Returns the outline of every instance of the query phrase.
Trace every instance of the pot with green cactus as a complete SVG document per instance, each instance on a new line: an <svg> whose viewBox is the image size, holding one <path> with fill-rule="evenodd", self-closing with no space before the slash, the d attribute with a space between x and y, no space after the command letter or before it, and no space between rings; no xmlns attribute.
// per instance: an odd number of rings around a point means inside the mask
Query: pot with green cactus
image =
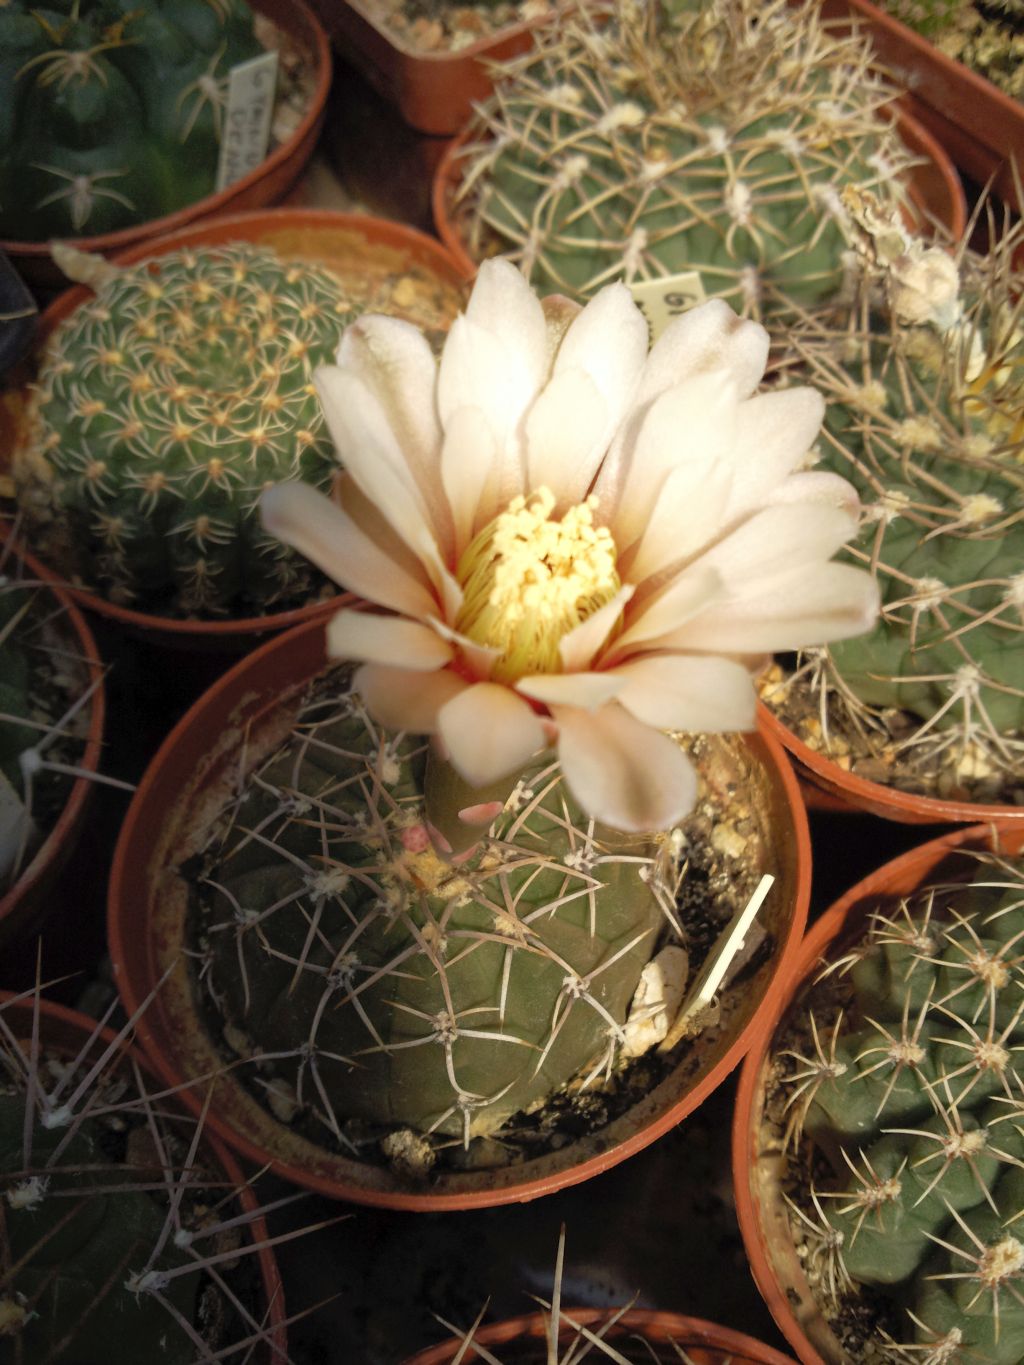
<svg viewBox="0 0 1024 1365"><path fill-rule="evenodd" d="M585 298L613 278L636 287L684 276L683 292L724 298L744 315L771 321L835 296L843 286L850 225L839 195L848 183L875 189L894 207L913 199L913 157L923 151L941 171L932 207L940 219L963 224L963 193L945 155L911 119L885 111L897 92L871 71L869 47L853 37L839 38L822 25L815 8L725 0L709 5L636 4L623 0L598 10L574 9L539 33L532 51L504 65L491 95L439 169L434 191L435 217L442 239L472 261L503 253L539 285Z"/></svg>
<svg viewBox="0 0 1024 1365"><path fill-rule="evenodd" d="M1021 272L1013 259L1022 231L1013 227L986 257L967 246L925 246L871 201L850 199L851 209L862 221L862 279L854 304L836 315L807 318L790 336L795 373L814 382L831 399L816 467L841 473L857 486L864 509L860 534L846 551L852 562L866 564L879 582L883 606L876 628L862 637L808 653L772 671L762 695L781 724L779 732L814 781L866 809L902 821L1024 817L1024 680L1022 676L1024 525L1024 407Z"/></svg>
<svg viewBox="0 0 1024 1365"><path fill-rule="evenodd" d="M965 828L906 853L851 889L818 921L805 943L788 992L748 1056L741 1078L734 1128L734 1178L740 1224L755 1278L780 1327L805 1365L859 1360L1015 1363L1021 1358L1020 1295L1024 1248L1019 1238L1021 1141L1017 1030L1024 1003L1017 950L1024 893L1024 845L1018 825Z"/></svg>
<svg viewBox="0 0 1024 1365"><path fill-rule="evenodd" d="M10 943L44 915L48 898L83 829L100 760L104 715L103 664L84 618L58 581L0 524L0 841L0 946Z"/></svg>
<svg viewBox="0 0 1024 1365"><path fill-rule="evenodd" d="M316 381L344 471L330 500L300 483L281 484L262 498L265 526L366 599L253 655L205 696L168 739L140 785L115 855L110 904L111 948L125 1001L140 1000L165 970L169 985L141 1037L168 1074L203 1074L217 1056L233 1062L214 1107L230 1133L301 1179L352 1198L424 1208L530 1198L622 1159L682 1117L736 1062L755 1014L774 989L803 916L805 829L786 774L756 728L751 661L778 641L853 635L871 625L877 596L867 573L828 560L857 524L850 484L797 468L821 421L821 399L809 388L755 395L770 344L765 329L712 300L675 321L649 351L647 324L623 285L612 285L583 308L558 295L539 300L509 262L486 262L436 361L426 338L393 318L363 316Z"/></svg>
<svg viewBox="0 0 1024 1365"><path fill-rule="evenodd" d="M10 1364L85 1365L100 1359L123 1365L151 1359L186 1365L232 1359L287 1365L287 1317L263 1206L229 1152L158 1084L130 1040L131 1022L118 1030L43 998L38 989L15 996L0 993L0 1191L3 1203L0 1221L0 1360Z"/></svg>
<svg viewBox="0 0 1024 1365"><path fill-rule="evenodd" d="M826 0L823 12L837 20L853 21L870 40L875 51L900 83L913 92L911 99L915 114L947 150L958 167L979 186L992 182L996 193L1019 212L1024 205L1011 163L1024 164L1024 78L1022 20L1024 13L1019 0L977 0L976 4L947 0L888 0L880 5L868 0Z"/></svg>
<svg viewBox="0 0 1024 1365"><path fill-rule="evenodd" d="M69 273L86 283L53 304L44 317L37 376L14 452L13 473L26 526L40 555L65 576L82 601L126 627L165 641L230 648L323 611L334 590L307 562L262 532L255 507L262 489L284 478L299 478L326 490L338 468L311 381L316 367L332 358L345 325L368 305L406 316L440 334L461 301L461 277L436 244L409 228L327 211L277 210L196 226L108 263L83 253L57 252Z"/></svg>
<svg viewBox="0 0 1024 1365"><path fill-rule="evenodd" d="M205 218L279 202L295 184L315 146L331 81L331 55L326 33L303 0L167 0L57 0L44 10L11 0L0 15L0 110L0 235L3 248L34 287L46 290L62 287L61 272L52 265L47 241L74 239L83 250L111 254ZM271 51L278 53L268 151L260 162L231 169L221 152L233 135L226 120L262 116L255 105L229 106L230 73ZM265 103L267 90L253 88L252 97Z"/></svg>

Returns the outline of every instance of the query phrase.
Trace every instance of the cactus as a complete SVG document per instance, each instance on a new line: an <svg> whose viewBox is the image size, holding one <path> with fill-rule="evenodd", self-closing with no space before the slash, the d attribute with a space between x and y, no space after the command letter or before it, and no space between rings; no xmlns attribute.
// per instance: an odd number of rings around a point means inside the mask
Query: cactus
<svg viewBox="0 0 1024 1365"><path fill-rule="evenodd" d="M293 477L326 489L337 465L310 378L315 367L332 356L343 327L355 316L336 277L323 267L282 261L271 251L240 243L218 248L172 252L134 268L111 270L93 300L75 310L50 338L28 417L28 435L14 462L20 502L33 528L33 542L54 566L117 602L172 616L254 614L307 600L321 583L302 559L262 532L252 508L264 486Z"/></svg>
<svg viewBox="0 0 1024 1365"><path fill-rule="evenodd" d="M120 1365L152 1360L171 1365L253 1358L254 1351L267 1348L266 1359L282 1360L276 1325L266 1325L266 1304L258 1302L248 1259L266 1241L261 1209L246 1185L235 1187L201 1144L202 1123L186 1115L146 1075L128 1048L129 1023L116 1036L84 1015L54 1014L36 990L0 1000L0 1363L14 1365L31 1361L78 1365L101 1360Z"/></svg>
<svg viewBox="0 0 1024 1365"><path fill-rule="evenodd" d="M979 257L962 242L955 256L910 239L898 225L862 205L874 225L866 238L869 257L860 297L845 318L811 318L791 336L799 360L829 400L819 467L839 472L856 486L866 509L860 536L845 553L874 572L882 589L883 611L873 632L829 647L817 656L817 680L834 704L830 724L838 739L858 726L888 765L894 782L936 794L973 792L977 799L1023 801L1024 695L1020 663L1024 616L1024 362L1020 271L1012 265L1019 227L988 257Z"/></svg>
<svg viewBox="0 0 1024 1365"><path fill-rule="evenodd" d="M739 0L642 6L618 0L603 25L581 9L539 31L534 51L504 64L474 127L477 138L466 150L455 209L472 255L507 252L530 280L575 296L587 296L616 276L632 283L698 270L705 295L725 297L737 310L758 318L833 295L842 283L848 224L838 193L848 183L876 187L897 202L909 157L880 108L894 93L869 71L869 48L857 38L830 36L813 10Z"/></svg>
<svg viewBox="0 0 1024 1365"><path fill-rule="evenodd" d="M1024 98L1024 0L927 0L886 0L883 8L897 19L926 36L945 55L964 64L1017 100Z"/></svg>
<svg viewBox="0 0 1024 1365"><path fill-rule="evenodd" d="M264 52L253 32L253 15L243 0L52 0L44 9L23 0L8 0L0 10L0 236L19 240L102 234L165 215L214 191L229 69Z"/></svg>
<svg viewBox="0 0 1024 1365"><path fill-rule="evenodd" d="M799 1183L810 1180L809 1196L790 1205L827 1313L839 1315L841 1305L867 1285L870 1310L887 1332L872 1358L889 1361L920 1359L928 1348L936 1361L1014 1365L1024 1356L1024 1234L1018 1221L1024 1197L1024 1105L1018 1061L1024 1042L1024 980L1020 968L1024 926L1024 863L981 854L969 880L925 886L890 913L874 913L866 936L819 977L787 1031L813 1044L779 1052L775 1061L783 1077Z"/></svg>
<svg viewBox="0 0 1024 1365"><path fill-rule="evenodd" d="M529 1151L534 1114L554 1096L576 1124L592 1109L599 1124L631 1103L628 1087L615 1099L616 1075L666 1031L641 1039L632 1005L641 974L655 956L682 953L662 940L682 937L695 969L719 928L750 896L756 876L745 864L730 863L731 885L714 854L693 847L688 834L626 837L583 818L551 756L507 783L508 798L470 857L446 863L433 851L422 798L432 790L426 739L382 730L372 722L342 669L325 674L296 712L276 750L253 757L203 849L181 869L191 884L190 937L196 952L197 989L213 1037L248 1064L237 1073L275 1114L314 1143L373 1162L385 1156L400 1178L421 1179L443 1155L444 1163L500 1164L522 1139ZM690 857L695 888L713 864L716 894L707 929L682 931L674 898L681 850ZM666 1030L678 1004L661 1005Z"/></svg>

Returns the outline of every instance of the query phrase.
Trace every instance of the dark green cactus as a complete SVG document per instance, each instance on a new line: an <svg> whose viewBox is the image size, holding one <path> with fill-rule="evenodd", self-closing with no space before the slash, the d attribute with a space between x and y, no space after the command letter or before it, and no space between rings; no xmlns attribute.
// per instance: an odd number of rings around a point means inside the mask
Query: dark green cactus
<svg viewBox="0 0 1024 1365"><path fill-rule="evenodd" d="M926 886L892 913L875 913L868 933L810 991L798 1029L809 1032L813 1047L782 1052L778 1059L789 1095L790 1139L800 1138L800 1169L813 1172L810 1196L818 1218L802 1217L803 1234L832 1265L817 1283L834 1285L827 1312L855 1285L876 1287L890 1337L913 1345L870 1342L879 1360L914 1360L927 1347L948 1349L929 1360L1017 1365L1024 1350L1024 1227L1019 1223L1024 1197L1024 1094L1020 1085L1024 1038L1024 863L985 857L968 883Z"/></svg>
<svg viewBox="0 0 1024 1365"><path fill-rule="evenodd" d="M207 962L203 978L222 1015L219 1025L229 1045L244 1056L274 1055L273 1066L262 1066L261 1085L272 1083L276 1110L304 1111L317 1141L346 1143L372 1125L470 1139L492 1133L512 1114L540 1103L577 1074L610 1063L617 1053L626 1013L663 921L650 842L641 843L593 826L580 813L551 760L523 776L476 856L456 867L437 858L421 811L425 740L382 732L335 677L335 688L310 699L281 750L259 769L212 839L195 884L197 934Z"/></svg>
<svg viewBox="0 0 1024 1365"><path fill-rule="evenodd" d="M885 730L887 707L914 717L897 750L909 773L938 772L948 788L966 789L979 782L992 799L1024 799L1024 681L1020 666L1024 619L1024 356L1020 272L1012 260L1020 229L986 260L961 245L956 260L938 247L927 248L895 231L889 257L869 264L859 299L846 318L811 319L793 333L796 351L815 384L829 399L819 467L836 471L855 484L865 508L861 534L845 553L876 573L884 607L872 632L827 648L827 676L836 693L872 709L870 725ZM874 224L883 250L885 226Z"/></svg>
<svg viewBox="0 0 1024 1365"><path fill-rule="evenodd" d="M315 366L332 358L344 326L355 317L338 279L323 267L283 261L269 250L238 243L218 248L173 252L134 268L111 272L92 301L75 310L50 338L29 417L28 440L15 456L20 501L33 527L33 542L58 569L118 602L171 616L249 615L310 599L322 582L301 558L264 533L253 508L263 487L294 478L326 490L338 466L311 381Z"/></svg>
<svg viewBox="0 0 1024 1365"><path fill-rule="evenodd" d="M584 297L618 276L632 283L697 270L706 296L723 296L739 311L758 317L834 295L842 283L849 224L838 194L847 183L874 187L897 203L908 153L879 108L892 94L868 69L869 50L862 40L830 36L811 5L796 10L777 0L768 6L749 0L715 0L712 4L642 6L617 0L603 25L581 12L539 30L534 51L505 64L474 128L479 138L467 150L455 210L473 255L504 251L539 285Z"/></svg>
<svg viewBox="0 0 1024 1365"><path fill-rule="evenodd" d="M8 0L0 10L0 237L22 240L101 234L164 215L214 192L229 70L265 51L254 35L252 12L243 0L51 0L42 7L25 0Z"/></svg>

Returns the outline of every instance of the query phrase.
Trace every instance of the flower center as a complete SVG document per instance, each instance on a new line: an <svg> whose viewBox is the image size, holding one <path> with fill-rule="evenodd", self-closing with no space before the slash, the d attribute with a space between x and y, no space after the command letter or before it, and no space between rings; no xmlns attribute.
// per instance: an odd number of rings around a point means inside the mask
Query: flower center
<svg viewBox="0 0 1024 1365"><path fill-rule="evenodd" d="M465 594L455 628L476 642L502 651L491 674L495 681L509 683L528 673L561 672L559 645L562 637L610 601L622 585L616 569L616 546L608 529L593 526L594 497L567 509L560 521L550 519L556 500L549 489L542 487L528 497L519 496L470 543L460 560L456 574Z"/></svg>

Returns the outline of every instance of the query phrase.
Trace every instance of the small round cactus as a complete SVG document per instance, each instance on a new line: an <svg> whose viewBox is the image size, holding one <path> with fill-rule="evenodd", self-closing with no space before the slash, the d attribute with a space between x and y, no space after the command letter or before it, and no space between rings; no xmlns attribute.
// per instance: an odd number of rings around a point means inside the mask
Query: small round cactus
<svg viewBox="0 0 1024 1365"><path fill-rule="evenodd" d="M280 260L274 252L239 242L225 247L172 252L136 267L110 271L94 297L56 328L46 350L28 418L27 439L14 457L19 499L32 528L33 542L53 566L118 603L169 616L254 615L309 599L321 582L303 560L263 532L253 509L262 489L282 480L300 479L326 490L338 467L312 383L313 370L333 356L343 328L355 316L339 280L323 267Z"/></svg>
<svg viewBox="0 0 1024 1365"><path fill-rule="evenodd" d="M44 8L22 0L6 0L0 11L0 237L22 240L102 234L167 214L214 191L230 68L264 52L254 33L252 12L243 0L51 0Z"/></svg>
<svg viewBox="0 0 1024 1365"><path fill-rule="evenodd" d="M1019 1067L1024 1038L1024 862L979 854L966 880L935 883L872 915L867 935L824 971L791 1017L777 1061L788 1119L790 1209L812 1284L830 1321L874 1323L862 1348L881 1362L919 1360L1016 1365L1024 1351L1024 1229L1020 1222L1024 1189L1024 1101ZM848 1305L862 1303L860 1318Z"/></svg>
<svg viewBox="0 0 1024 1365"><path fill-rule="evenodd" d="M881 590L883 610L873 631L819 652L810 669L831 700L825 753L835 735L862 733L896 783L937 796L953 791L989 801L1024 802L1024 682L1020 665L1024 626L1024 361L1020 272L1012 262L1019 229L988 257L979 257L962 242L956 252L918 242L870 202L855 205L864 220L865 269L858 300L846 314L807 319L790 337L801 366L829 401L818 466L839 473L855 485L865 508L861 534L845 553L874 572Z"/></svg>
<svg viewBox="0 0 1024 1365"><path fill-rule="evenodd" d="M466 149L455 211L473 255L505 251L532 281L574 296L587 296L617 276L634 283L697 270L706 296L721 296L747 315L768 316L833 295L842 285L848 226L839 191L848 183L875 187L897 203L909 155L880 108L893 94L869 69L870 51L858 38L830 36L811 5L795 10L781 1L723 0L701 5L660 2L644 7L622 0L609 8L604 25L580 10L538 32L535 50L505 64L473 130L479 137Z"/></svg>

